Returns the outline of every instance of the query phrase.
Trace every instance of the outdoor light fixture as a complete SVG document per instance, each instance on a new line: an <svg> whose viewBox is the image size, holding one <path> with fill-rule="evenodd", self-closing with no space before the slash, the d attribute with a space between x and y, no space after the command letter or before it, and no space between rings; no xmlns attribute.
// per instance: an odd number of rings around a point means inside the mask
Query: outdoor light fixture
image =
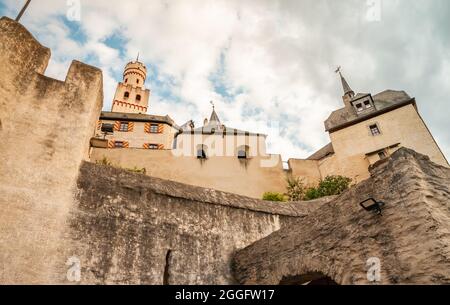
<svg viewBox="0 0 450 305"><path fill-rule="evenodd" d="M362 207L367 211L372 211L379 215L383 215L381 213L381 208L386 204L383 202L379 202L372 198L369 198L364 201L360 202L361 207Z"/></svg>
<svg viewBox="0 0 450 305"><path fill-rule="evenodd" d="M114 125L112 124L106 124L106 123L101 125L101 131L104 135L104 140L106 137L106 135L111 134L113 134L114 130Z"/></svg>

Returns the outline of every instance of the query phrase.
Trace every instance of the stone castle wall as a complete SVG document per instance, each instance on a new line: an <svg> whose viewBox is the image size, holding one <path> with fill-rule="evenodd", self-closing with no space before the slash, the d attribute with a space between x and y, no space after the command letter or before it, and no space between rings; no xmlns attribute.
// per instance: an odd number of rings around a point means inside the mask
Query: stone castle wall
<svg viewBox="0 0 450 305"><path fill-rule="evenodd" d="M220 157L212 156L205 160L200 160L195 157L176 156L176 151L166 150L120 149L111 149L93 148L91 154L91 162L101 161L105 157L115 165L127 168L145 168L147 175L179 182L238 194L249 197L261 199L265 192L279 192L284 193L286 189L286 171L283 170L281 157L277 155L262 157L256 156L246 160L241 160L236 157Z"/></svg>
<svg viewBox="0 0 450 305"><path fill-rule="evenodd" d="M102 71L76 61L72 62L65 80L61 81L49 78L43 75L50 57L50 50L39 44L23 26L7 18L0 18L0 27L0 108L0 205L0 283L44 283L55 282L55 263L62 248L61 233L65 230L66 220L73 202L73 193L80 163L84 159L88 158L89 139L93 135L95 123L98 117L102 104Z"/></svg>
<svg viewBox="0 0 450 305"><path fill-rule="evenodd" d="M84 163L81 170L78 182L79 191L77 208L73 211L70 223L71 229L68 237L72 246L69 253L79 258L82 266L82 283L93 284L116 283L139 284L230 284L236 283L231 273L230 262L234 252L252 243L289 224L295 219L303 217L332 198L326 198L314 202L302 203L273 203L150 177L106 166Z"/></svg>

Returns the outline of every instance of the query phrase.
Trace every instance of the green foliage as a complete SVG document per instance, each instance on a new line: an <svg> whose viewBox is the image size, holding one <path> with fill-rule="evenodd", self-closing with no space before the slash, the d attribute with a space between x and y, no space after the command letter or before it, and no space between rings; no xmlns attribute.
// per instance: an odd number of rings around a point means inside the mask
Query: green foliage
<svg viewBox="0 0 450 305"><path fill-rule="evenodd" d="M267 192L263 194L263 200L278 202L282 202L286 201L286 199L284 195L280 193L274 192Z"/></svg>
<svg viewBox="0 0 450 305"><path fill-rule="evenodd" d="M317 199L321 197L320 193L318 188L312 187L307 189L304 195L303 200L307 201Z"/></svg>
<svg viewBox="0 0 450 305"><path fill-rule="evenodd" d="M352 179L346 177L340 176L327 176L326 178L319 183L319 188L318 186L319 193L321 197L335 195L339 195L349 188L349 187L351 183Z"/></svg>
<svg viewBox="0 0 450 305"><path fill-rule="evenodd" d="M287 181L287 194L286 194L289 198L290 201L302 201L305 195L305 187L303 181L299 178L301 177L295 177L289 176L286 181Z"/></svg>
<svg viewBox="0 0 450 305"><path fill-rule="evenodd" d="M339 195L349 188L352 180L346 177L337 175L335 176L328 176L320 182L318 186L314 188L309 188L305 193L304 200L311 200L323 197L335 195Z"/></svg>
<svg viewBox="0 0 450 305"><path fill-rule="evenodd" d="M126 168L126 170L132 172L137 173L146 174L146 168L139 168L136 166L133 168Z"/></svg>
<svg viewBox="0 0 450 305"><path fill-rule="evenodd" d="M146 168L139 168L136 166L133 167L135 168L122 168L122 167L118 165L114 165L105 155L101 160L97 160L96 163L97 164L101 165L110 166L136 173L146 174Z"/></svg>
<svg viewBox="0 0 450 305"><path fill-rule="evenodd" d="M342 176L328 176L323 180L321 181L317 187L305 188L300 178L288 178L287 185L287 194L291 201L295 201L304 200L306 201L316 199L327 196L339 195L350 187L352 179Z"/></svg>
<svg viewBox="0 0 450 305"><path fill-rule="evenodd" d="M96 164L109 166L113 166L111 161L105 156L100 160L98 160L97 159Z"/></svg>

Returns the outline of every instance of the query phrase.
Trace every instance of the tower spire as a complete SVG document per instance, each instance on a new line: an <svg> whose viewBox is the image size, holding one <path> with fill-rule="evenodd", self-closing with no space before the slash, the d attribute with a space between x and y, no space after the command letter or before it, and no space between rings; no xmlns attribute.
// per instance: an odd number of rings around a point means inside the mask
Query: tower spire
<svg viewBox="0 0 450 305"><path fill-rule="evenodd" d="M211 115L210 119L209 121L211 125L211 122L217 122L215 123L220 124L220 120L216 112L215 111L215 105L213 101L210 101L211 104L213 109Z"/></svg>
<svg viewBox="0 0 450 305"><path fill-rule="evenodd" d="M344 94L343 98L344 100L344 102L346 102L352 99L355 95L354 91L353 91L344 77L341 72L341 66L338 66L335 72L335 73L339 73L340 79L341 77L341 82Z"/></svg>

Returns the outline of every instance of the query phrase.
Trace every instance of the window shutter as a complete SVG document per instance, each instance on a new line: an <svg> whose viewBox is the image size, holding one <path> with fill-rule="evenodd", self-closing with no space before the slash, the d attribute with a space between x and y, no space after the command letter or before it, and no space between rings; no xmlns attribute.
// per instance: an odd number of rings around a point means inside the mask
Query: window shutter
<svg viewBox="0 0 450 305"><path fill-rule="evenodd" d="M149 149L149 145L150 144L146 143L144 144L143 145L144 150L145 149Z"/></svg>
<svg viewBox="0 0 450 305"><path fill-rule="evenodd" d="M120 129L121 122L119 121L115 121L114 127L114 131L119 131Z"/></svg>
<svg viewBox="0 0 450 305"><path fill-rule="evenodd" d="M164 124L158 124L158 133L163 133L164 131Z"/></svg>
<svg viewBox="0 0 450 305"><path fill-rule="evenodd" d="M129 148L129 142L127 141L123 141L123 148Z"/></svg>
<svg viewBox="0 0 450 305"><path fill-rule="evenodd" d="M103 121L98 120L97 123L97 129L100 130L101 130L102 122Z"/></svg>
<svg viewBox="0 0 450 305"><path fill-rule="evenodd" d="M159 150L163 150L164 148L164 144L158 144L158 148Z"/></svg>
<svg viewBox="0 0 450 305"><path fill-rule="evenodd" d="M145 133L150 133L151 125L151 123L145 123L145 125L144 129Z"/></svg>
<svg viewBox="0 0 450 305"><path fill-rule="evenodd" d="M133 132L134 128L134 122L128 122L128 132Z"/></svg>
<svg viewBox="0 0 450 305"><path fill-rule="evenodd" d="M108 143L108 148L114 148L115 146L115 141L113 140L109 140Z"/></svg>

